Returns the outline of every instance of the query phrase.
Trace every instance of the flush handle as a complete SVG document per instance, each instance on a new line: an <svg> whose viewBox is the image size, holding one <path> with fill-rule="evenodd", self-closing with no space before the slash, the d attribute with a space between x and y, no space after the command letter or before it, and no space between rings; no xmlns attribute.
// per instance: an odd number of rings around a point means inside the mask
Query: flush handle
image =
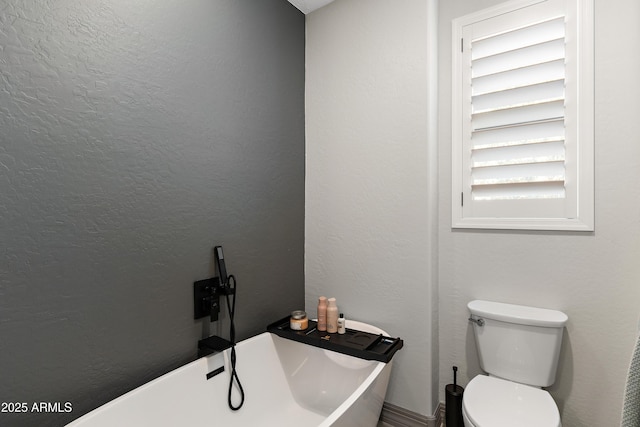
<svg viewBox="0 0 640 427"><path fill-rule="evenodd" d="M476 324L477 325L481 327L484 326L485 322L484 319L480 318L477 318L469 317L469 321Z"/></svg>

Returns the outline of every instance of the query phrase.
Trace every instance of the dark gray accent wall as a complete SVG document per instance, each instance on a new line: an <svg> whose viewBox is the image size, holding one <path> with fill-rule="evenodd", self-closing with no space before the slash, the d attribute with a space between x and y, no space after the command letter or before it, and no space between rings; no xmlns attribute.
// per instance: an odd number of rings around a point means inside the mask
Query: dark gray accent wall
<svg viewBox="0 0 640 427"><path fill-rule="evenodd" d="M213 245L224 245L228 270L238 278L237 331L239 340L263 332L266 324L304 305L304 16L285 0L167 0L151 2L124 0L20 0L0 4L0 402L27 402L28 414L0 414L0 426L60 426L115 397L195 358L197 341L210 330L207 321L193 320L192 282L214 274ZM32 405L39 402L71 404L72 413L32 413ZM228 317L223 309L223 320L210 329L227 337Z"/></svg>

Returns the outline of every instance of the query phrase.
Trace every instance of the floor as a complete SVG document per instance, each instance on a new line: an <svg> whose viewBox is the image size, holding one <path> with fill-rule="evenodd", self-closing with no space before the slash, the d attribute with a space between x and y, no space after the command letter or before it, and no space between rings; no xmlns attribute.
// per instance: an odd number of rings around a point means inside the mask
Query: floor
<svg viewBox="0 0 640 427"><path fill-rule="evenodd" d="M379 421L377 425L377 427L396 427L392 425L384 422L383 421ZM444 424L441 424L441 427L444 427Z"/></svg>

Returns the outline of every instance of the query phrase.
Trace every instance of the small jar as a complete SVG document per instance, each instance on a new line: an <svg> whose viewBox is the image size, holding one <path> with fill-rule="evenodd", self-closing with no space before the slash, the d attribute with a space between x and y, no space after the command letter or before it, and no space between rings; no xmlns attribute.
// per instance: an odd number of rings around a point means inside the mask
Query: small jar
<svg viewBox="0 0 640 427"><path fill-rule="evenodd" d="M306 330L308 327L308 320L306 312L301 310L296 310L291 313L290 326L291 330Z"/></svg>

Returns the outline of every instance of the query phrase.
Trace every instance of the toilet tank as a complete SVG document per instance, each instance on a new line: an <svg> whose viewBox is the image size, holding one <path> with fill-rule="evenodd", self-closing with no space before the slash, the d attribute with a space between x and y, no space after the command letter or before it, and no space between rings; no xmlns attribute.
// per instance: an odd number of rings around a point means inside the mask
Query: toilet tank
<svg viewBox="0 0 640 427"><path fill-rule="evenodd" d="M567 315L559 311L525 306L478 300L468 303L481 366L484 371L491 375L508 380L538 387L545 387L554 383L556 374L564 327L568 319Z"/></svg>

